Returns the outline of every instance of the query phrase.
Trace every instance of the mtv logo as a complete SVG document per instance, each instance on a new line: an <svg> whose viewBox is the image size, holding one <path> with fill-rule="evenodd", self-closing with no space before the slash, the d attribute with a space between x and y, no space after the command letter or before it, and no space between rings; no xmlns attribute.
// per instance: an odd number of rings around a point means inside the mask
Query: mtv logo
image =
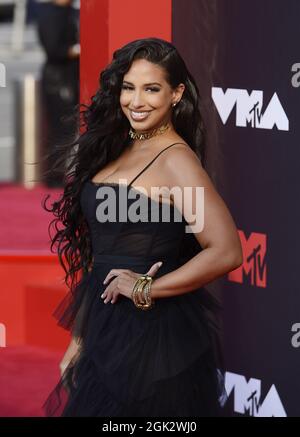
<svg viewBox="0 0 300 437"><path fill-rule="evenodd" d="M266 287L267 274L266 263L266 245L267 241L266 234L252 232L247 240L243 231L238 231L242 247L244 261L242 265L228 274L228 279L234 282L243 283L244 276L250 277L251 285L262 287Z"/></svg>
<svg viewBox="0 0 300 437"><path fill-rule="evenodd" d="M273 383L264 400L261 399L261 382L259 379L251 378L247 381L245 376L229 372L226 372L225 377L225 387L228 397L233 393L234 399L234 410L236 413L245 414L256 417L286 417L287 415L277 391Z"/></svg>
<svg viewBox="0 0 300 437"><path fill-rule="evenodd" d="M243 89L239 89L229 88L224 92L222 88L218 87L212 87L211 95L224 126L235 107L236 113L235 125L239 127L244 127L251 126L252 128L269 129L273 129L275 125L278 130L289 131L289 121L276 92L273 95L264 112L262 111L263 103L263 91L258 90L254 90L249 94L247 90Z"/></svg>

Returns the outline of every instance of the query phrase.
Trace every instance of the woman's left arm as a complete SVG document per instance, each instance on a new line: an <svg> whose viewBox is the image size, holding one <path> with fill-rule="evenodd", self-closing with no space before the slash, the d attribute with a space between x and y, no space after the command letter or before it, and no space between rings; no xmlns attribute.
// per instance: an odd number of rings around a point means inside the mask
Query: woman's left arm
<svg viewBox="0 0 300 437"><path fill-rule="evenodd" d="M180 187L183 201L182 206L175 195L174 202L176 207L181 210L185 219L192 229L197 227L201 221L201 213L203 220L203 228L199 231L193 232L203 250L179 268L154 280L151 287L151 295L154 299L168 297L183 294L198 288L239 267L243 261L241 244L235 224L231 215L223 200L216 190L194 151L187 146L175 146L171 152L166 154L163 164L165 173L170 181L170 187ZM203 187L203 203L201 196L197 195L196 187Z"/></svg>

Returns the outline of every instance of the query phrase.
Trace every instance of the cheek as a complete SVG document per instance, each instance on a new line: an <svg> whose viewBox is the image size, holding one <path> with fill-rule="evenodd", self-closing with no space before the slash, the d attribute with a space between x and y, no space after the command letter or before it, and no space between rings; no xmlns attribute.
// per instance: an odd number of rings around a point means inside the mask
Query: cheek
<svg viewBox="0 0 300 437"><path fill-rule="evenodd" d="M169 107L169 98L167 95L163 94L161 94L157 95L151 96L153 105L157 107L157 109L165 110L166 109Z"/></svg>
<svg viewBox="0 0 300 437"><path fill-rule="evenodd" d="M121 93L120 96L120 105L123 106L127 106L129 104L130 100L130 98L128 94L127 95L123 93Z"/></svg>

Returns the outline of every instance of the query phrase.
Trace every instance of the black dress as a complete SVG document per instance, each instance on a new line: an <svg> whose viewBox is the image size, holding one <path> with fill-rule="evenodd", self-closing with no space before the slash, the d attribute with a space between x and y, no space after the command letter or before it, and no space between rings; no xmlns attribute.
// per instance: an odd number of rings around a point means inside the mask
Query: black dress
<svg viewBox="0 0 300 437"><path fill-rule="evenodd" d="M218 307L213 297L203 288L177 296L157 299L153 308L145 311L137 308L130 299L120 294L116 303L104 303L100 296L106 287L102 282L112 268L125 268L144 275L156 261L164 261L154 278L157 278L180 267L180 252L185 236L186 223L176 207L170 206L171 221L152 221L149 212L149 221L99 222L96 217L96 208L102 202L95 196L99 187L111 187L118 200L122 188L128 195L128 209L139 197L148 203L149 210L161 212L166 204L152 199L130 185L157 158L159 154L127 185L107 182L95 183L90 180L85 183L81 195L81 205L90 229L94 260L93 270L84 275L72 296L67 297L56 312L62 326L69 327L77 317L73 329L83 338L83 345L78 358L69 365L62 378L45 403L46 415L76 416L123 417L139 416L146 417L219 416L222 412L222 406L226 398L218 351L218 329L214 322L214 310ZM179 215L182 221L174 220Z"/></svg>

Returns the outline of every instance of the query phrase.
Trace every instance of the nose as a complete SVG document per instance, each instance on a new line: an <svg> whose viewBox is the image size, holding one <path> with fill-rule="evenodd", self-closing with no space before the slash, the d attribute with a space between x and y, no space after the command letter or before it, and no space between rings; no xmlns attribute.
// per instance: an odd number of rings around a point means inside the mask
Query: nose
<svg viewBox="0 0 300 437"><path fill-rule="evenodd" d="M131 107L136 109L141 107L144 106L143 100L140 92L139 91L135 91L133 94L131 104L133 106Z"/></svg>

